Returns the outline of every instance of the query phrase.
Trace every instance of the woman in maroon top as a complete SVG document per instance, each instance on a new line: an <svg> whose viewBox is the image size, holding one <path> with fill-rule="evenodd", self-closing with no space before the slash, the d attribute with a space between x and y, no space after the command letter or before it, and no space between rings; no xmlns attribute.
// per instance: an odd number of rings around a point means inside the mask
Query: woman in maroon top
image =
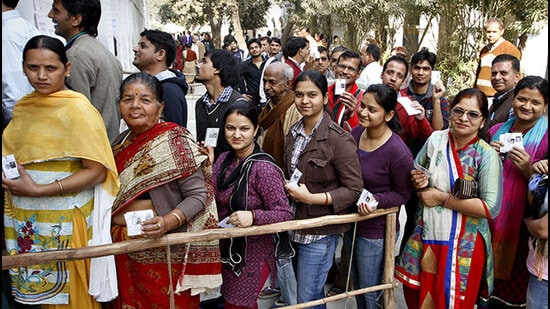
<svg viewBox="0 0 550 309"><path fill-rule="evenodd" d="M239 227L248 227L254 225L261 225L290 220L294 217L285 191L283 173L270 155L262 151L255 141L259 127L258 120L258 112L252 103L246 102L236 102L230 106L224 116L224 136L232 150L220 154L213 166L213 180L220 221L228 217L227 223ZM223 281L221 292L225 300L224 309L257 308L257 298L271 272L271 283L276 281L275 244L272 235L268 234L220 240L223 267L222 271ZM213 150L209 145L210 158L213 158Z"/></svg>

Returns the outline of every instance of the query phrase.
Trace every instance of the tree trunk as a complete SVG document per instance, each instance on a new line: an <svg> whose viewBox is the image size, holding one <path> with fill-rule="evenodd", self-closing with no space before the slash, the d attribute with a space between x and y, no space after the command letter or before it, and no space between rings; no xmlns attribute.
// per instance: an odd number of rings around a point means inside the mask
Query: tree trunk
<svg viewBox="0 0 550 309"><path fill-rule="evenodd" d="M231 19L233 27L234 27L235 35L234 35L240 48L244 50L247 54L247 46L246 42L244 38L242 29L239 16L239 6L237 2L233 0L234 1L228 1L228 5L230 9L231 15Z"/></svg>
<svg viewBox="0 0 550 309"><path fill-rule="evenodd" d="M210 25L211 29L212 40L215 48L219 48L222 46L221 27L223 19L222 20L221 14L216 15L212 6L211 1L204 1L204 12Z"/></svg>

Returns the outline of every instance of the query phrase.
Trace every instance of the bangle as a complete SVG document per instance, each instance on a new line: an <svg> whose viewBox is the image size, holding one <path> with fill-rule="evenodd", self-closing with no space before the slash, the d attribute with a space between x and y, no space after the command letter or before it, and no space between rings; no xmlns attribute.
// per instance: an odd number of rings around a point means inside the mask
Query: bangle
<svg viewBox="0 0 550 309"><path fill-rule="evenodd" d="M325 196L325 204L323 205L327 206L328 204L328 193L326 192L324 192Z"/></svg>
<svg viewBox="0 0 550 309"><path fill-rule="evenodd" d="M447 208L448 203L450 199L452 196L452 194L449 194L446 199L443 206L446 208Z"/></svg>
<svg viewBox="0 0 550 309"><path fill-rule="evenodd" d="M64 189L62 184L60 180L56 179L55 180L55 181L59 187L60 191L60 196L63 196L64 194Z"/></svg>
<svg viewBox="0 0 550 309"><path fill-rule="evenodd" d="M416 189L417 192L420 192L425 190L428 189L429 185L427 185L424 187Z"/></svg>
<svg viewBox="0 0 550 309"><path fill-rule="evenodd" d="M255 212L254 210L250 210L252 214L252 224L254 225L256 222Z"/></svg>
<svg viewBox="0 0 550 309"><path fill-rule="evenodd" d="M178 222L177 228L178 226L179 228L182 224L182 220L180 216L181 215L176 214L178 213L170 212L171 215L175 216Z"/></svg>

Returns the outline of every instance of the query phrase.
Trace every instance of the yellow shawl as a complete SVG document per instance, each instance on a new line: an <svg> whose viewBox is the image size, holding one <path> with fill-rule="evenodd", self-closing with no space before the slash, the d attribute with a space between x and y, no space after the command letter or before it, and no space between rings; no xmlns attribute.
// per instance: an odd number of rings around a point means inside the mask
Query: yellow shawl
<svg viewBox="0 0 550 309"><path fill-rule="evenodd" d="M2 140L2 155L14 154L18 163L23 164L41 162L70 157L91 160L102 164L109 170L105 181L94 188L93 236L88 245L111 244L110 227L111 207L119 188L118 177L113 156L102 117L84 95L70 90L66 90L46 95L41 94L35 91L21 98L16 104L13 111L13 117L3 133ZM116 272L113 255L91 259L90 294L96 297L97 301L104 301L115 298L118 294L116 287Z"/></svg>

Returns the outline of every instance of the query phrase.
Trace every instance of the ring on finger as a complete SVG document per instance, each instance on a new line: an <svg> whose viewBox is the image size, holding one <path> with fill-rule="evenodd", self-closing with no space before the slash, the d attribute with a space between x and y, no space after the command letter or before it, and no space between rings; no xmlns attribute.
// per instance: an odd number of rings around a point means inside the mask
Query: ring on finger
<svg viewBox="0 0 550 309"><path fill-rule="evenodd" d="M158 229L159 230L162 228L160 222L157 223Z"/></svg>

